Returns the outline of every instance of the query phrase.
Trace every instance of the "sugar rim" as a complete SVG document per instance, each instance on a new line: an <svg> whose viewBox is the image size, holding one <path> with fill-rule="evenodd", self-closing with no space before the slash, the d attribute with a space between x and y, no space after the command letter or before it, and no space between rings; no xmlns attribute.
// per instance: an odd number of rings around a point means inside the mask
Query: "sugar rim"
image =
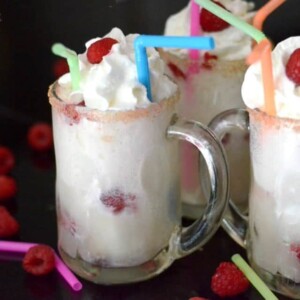
<svg viewBox="0 0 300 300"><path fill-rule="evenodd" d="M211 70L220 72L221 74L226 75L234 74L239 73L245 73L248 67L245 62L245 59L231 60L221 60L223 59L212 60L211 64L212 68L213 69L206 69L201 66L202 61L200 60L196 60L191 59L188 57L181 58L177 56L170 52L164 50L164 49L160 48L158 50L161 57L166 63L170 62L180 66L185 69L187 69L190 64L193 64L198 63L200 68L200 73L202 69L203 70L206 70L210 72L211 72Z"/></svg>
<svg viewBox="0 0 300 300"><path fill-rule="evenodd" d="M175 111L175 106L179 100L179 91L178 87L174 94L168 98L164 99L157 103L151 103L148 107L144 108L140 108L133 110L122 111L116 110L102 111L95 109L89 109L89 108L73 104L68 104L64 102L62 98L58 95L57 88L59 85L57 80L49 87L48 93L49 101L53 108L60 112L64 113L66 116L74 114L87 119L91 121L98 121L106 123L122 121L123 122L130 122L140 118L150 117L154 117L158 115L163 111L169 109L174 109Z"/></svg>
<svg viewBox="0 0 300 300"><path fill-rule="evenodd" d="M300 131L300 120L291 118L277 116L273 116L268 114L264 111L257 108L253 109L249 108L247 108L247 112L248 111L250 116L257 121L262 123L263 122L269 125L270 126L280 126L282 125L288 127L293 128L293 130Z"/></svg>

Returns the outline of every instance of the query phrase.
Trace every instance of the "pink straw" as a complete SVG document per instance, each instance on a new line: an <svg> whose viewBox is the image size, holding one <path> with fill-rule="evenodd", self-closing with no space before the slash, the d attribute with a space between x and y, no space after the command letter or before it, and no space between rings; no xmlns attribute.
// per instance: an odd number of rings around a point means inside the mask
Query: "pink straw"
<svg viewBox="0 0 300 300"><path fill-rule="evenodd" d="M183 143L180 145L181 163L181 181L184 191L191 194L195 196L200 182L198 166L198 151L194 146L189 143ZM195 97L195 93L193 83L193 74L198 73L200 68L197 62L192 62L188 67L187 74L188 76L185 83L184 90L185 93L184 98L183 113L183 117L190 118L194 114L193 112L195 105L196 100Z"/></svg>
<svg viewBox="0 0 300 300"><path fill-rule="evenodd" d="M200 31L199 17L200 11L200 6L193 0L191 0L190 22L190 35L193 36L199 36L201 32ZM199 58L199 50L191 49L189 52L190 59L194 60L198 60Z"/></svg>
<svg viewBox="0 0 300 300"><path fill-rule="evenodd" d="M78 280L76 277L63 262L59 257L59 256L55 254L55 260L56 268L57 270L72 288L75 291L80 291L82 288L82 284Z"/></svg>
<svg viewBox="0 0 300 300"><path fill-rule="evenodd" d="M181 167L182 171L181 176L181 180L183 188L186 192L195 193L199 184L199 175L197 162L197 158L198 153L196 149L191 145L184 142L181 146ZM198 73L200 69L198 64L191 63L188 68L187 73L188 77L185 89L186 94L184 106L184 116L188 117L191 113L190 109L193 109L195 100L193 96L193 91L191 83L191 75ZM199 22L200 9L200 5L195 2L195 0L191 0L190 21L190 36L197 36L201 35L201 30ZM199 61L200 54L199 50L191 49L189 52L189 56L191 60Z"/></svg>
<svg viewBox="0 0 300 300"><path fill-rule="evenodd" d="M55 252L53 249L55 257L55 265L56 269L71 287L74 291L79 291L82 289L82 285L74 275L67 267ZM0 251L19 253L24 253L24 254L32 247L37 245L39 244L20 242L4 241L0 241Z"/></svg>

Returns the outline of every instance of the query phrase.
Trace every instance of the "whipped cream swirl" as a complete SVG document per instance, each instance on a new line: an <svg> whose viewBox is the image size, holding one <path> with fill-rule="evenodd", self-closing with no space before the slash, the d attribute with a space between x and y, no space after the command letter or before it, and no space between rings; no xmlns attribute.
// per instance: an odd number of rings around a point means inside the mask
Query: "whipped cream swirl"
<svg viewBox="0 0 300 300"><path fill-rule="evenodd" d="M298 48L300 48L300 36L298 37L291 37L279 43L274 49L272 53L273 71L275 90L275 104L277 116L287 118L300 119L300 87L298 86L286 76L286 65L291 54ZM261 63L257 62L249 67L246 72L242 88L242 96L246 106L253 109L257 108L263 110L264 108L264 97L262 76Z"/></svg>
<svg viewBox="0 0 300 300"><path fill-rule="evenodd" d="M63 87L63 100L68 103L77 104L84 101L86 107L93 109L106 110L132 110L137 108L146 107L151 104L147 96L146 88L137 80L137 70L135 61L134 48L133 43L138 34L130 34L125 37L121 30L117 28L113 28L105 37L111 37L119 42L114 44L110 52L103 59L99 64L90 64L87 58L87 50L85 53L78 55L81 76L80 87L78 91L74 92L71 91L71 78L69 73L61 77L58 81L60 86ZM165 75L165 64L160 57L157 51L153 48L148 48L147 51L150 74L151 86L153 101L158 102L173 95L178 87ZM96 38L86 42L86 50L93 43L102 38Z"/></svg>
<svg viewBox="0 0 300 300"><path fill-rule="evenodd" d="M235 60L244 59L251 51L252 41L251 37L247 35L239 29L232 26L229 26L223 30L215 32L203 32L203 36L210 36L214 38L215 44L215 49L209 52L224 60ZM190 13L191 5L189 5L176 14L170 16L166 22L164 33L166 35L186 36L190 35ZM241 0L218 0L223 6L233 14L247 22L250 22L254 16L255 12L253 12L254 5L252 2L248 2ZM186 57L189 52L185 49L165 49L182 58Z"/></svg>

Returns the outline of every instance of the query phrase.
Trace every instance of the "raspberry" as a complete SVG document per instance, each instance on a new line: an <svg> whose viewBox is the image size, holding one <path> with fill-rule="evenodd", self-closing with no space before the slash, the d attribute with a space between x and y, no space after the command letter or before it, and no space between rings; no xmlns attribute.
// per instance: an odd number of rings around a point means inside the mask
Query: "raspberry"
<svg viewBox="0 0 300 300"><path fill-rule="evenodd" d="M3 238L10 237L18 233L20 228L19 224L16 220L8 211L4 206L0 206L0 238Z"/></svg>
<svg viewBox="0 0 300 300"><path fill-rule="evenodd" d="M6 200L15 196L17 191L17 187L15 179L9 176L5 175L0 175L0 201L2 200Z"/></svg>
<svg viewBox="0 0 300 300"><path fill-rule="evenodd" d="M52 147L53 143L52 129L50 125L49 124L40 122L41 123L37 123L30 127L29 132L28 130L27 138L29 146L34 150L39 151L46 151L50 149Z"/></svg>
<svg viewBox="0 0 300 300"><path fill-rule="evenodd" d="M15 159L13 153L7 147L1 146L0 147L0 175L3 175L9 173L13 168L15 164Z"/></svg>
<svg viewBox="0 0 300 300"><path fill-rule="evenodd" d="M168 63L168 66L171 71L175 77L180 78L186 79L184 78L186 78L186 76L182 70L178 68L175 64L171 63Z"/></svg>
<svg viewBox="0 0 300 300"><path fill-rule="evenodd" d="M250 137L249 133L246 133L243 138L246 142L249 142Z"/></svg>
<svg viewBox="0 0 300 300"><path fill-rule="evenodd" d="M213 276L211 282L211 288L214 293L221 297L229 297L238 295L246 291L249 287L249 281L244 275L233 263L229 262L222 262L218 267L215 274Z"/></svg>
<svg viewBox="0 0 300 300"><path fill-rule="evenodd" d="M104 38L102 39L97 41L90 45L90 46L87 50L87 55L88 61L92 64L96 64L101 62L104 56L108 54L114 44L118 43L119 42L114 39L110 38Z"/></svg>
<svg viewBox="0 0 300 300"><path fill-rule="evenodd" d="M204 55L204 60L202 64L202 67L208 69L212 69L212 68L214 64L215 60L216 60L219 58L215 55L211 54L207 52L205 52Z"/></svg>
<svg viewBox="0 0 300 300"><path fill-rule="evenodd" d="M300 259L300 245L294 244L293 243L290 247L290 251L294 252L298 259L299 261Z"/></svg>
<svg viewBox="0 0 300 300"><path fill-rule="evenodd" d="M230 26L229 24L215 15L209 11L203 8L201 11L200 16L200 24L202 29L207 32L213 32L220 31ZM213 2L223 8L225 8L222 4L216 1Z"/></svg>
<svg viewBox="0 0 300 300"><path fill-rule="evenodd" d="M64 59L58 59L54 62L53 67L53 73L55 78L58 78L65 74L69 72L69 67L66 60Z"/></svg>
<svg viewBox="0 0 300 300"><path fill-rule="evenodd" d="M127 207L135 208L132 202L134 201L136 197L134 195L130 194L124 194L117 189L111 193L104 195L100 199L105 206L112 209L113 213L117 214L121 212Z"/></svg>
<svg viewBox="0 0 300 300"><path fill-rule="evenodd" d="M55 260L54 251L49 246L45 245L37 245L30 248L25 255L22 264L25 271L34 275L45 275L51 272L55 267Z"/></svg>
<svg viewBox="0 0 300 300"><path fill-rule="evenodd" d="M286 65L286 73L287 77L297 85L300 85L300 48L298 48L292 53Z"/></svg>
<svg viewBox="0 0 300 300"><path fill-rule="evenodd" d="M229 133L225 133L225 134L221 140L221 141L224 146L228 144L230 140L231 135Z"/></svg>

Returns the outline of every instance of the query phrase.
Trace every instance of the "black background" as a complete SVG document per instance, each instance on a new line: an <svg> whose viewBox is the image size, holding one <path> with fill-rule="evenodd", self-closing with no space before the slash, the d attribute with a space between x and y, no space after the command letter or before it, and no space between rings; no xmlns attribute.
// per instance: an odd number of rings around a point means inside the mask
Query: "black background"
<svg viewBox="0 0 300 300"><path fill-rule="evenodd" d="M187 0L82 0L78 1L72 0L52 0L48 1L38 0L1 0L0 5L1 20L0 27L0 103L17 111L23 112L28 116L35 119L50 119L50 112L47 102L46 95L47 87L54 79L51 70L53 63L56 58L50 51L51 45L56 42L60 42L80 53L85 50L84 44L89 39L106 34L114 26L120 27L126 33L162 34L166 18L171 14L186 6ZM276 43L281 40L292 35L297 35L300 31L300 5L298 0L288 0L266 20L264 29L266 34ZM267 0L256 0L258 8Z"/></svg>
<svg viewBox="0 0 300 300"><path fill-rule="evenodd" d="M84 51L84 43L91 38L104 35L114 26L119 27L126 33L162 34L166 18L186 5L187 0L121 0L117 1L99 0L52 0L48 1L38 0L0 0L1 21L0 26L0 145L10 146L16 157L16 166L12 173L18 184L18 196L13 200L5 204L21 224L21 230L16 240L49 244L56 248L56 232L54 198L54 188L55 172L53 151L42 154L32 153L26 142L26 133L30 125L37 121L51 121L50 107L47 100L47 88L54 79L52 68L54 62L57 58L50 52L51 45L56 42L60 42L80 53ZM0 253L0 300L21 299L80 299L173 300L186 300L190 297L198 295L212 299L219 299L210 292L209 280L220 260L229 260L233 253L238 252L245 256L244 251L226 236L221 228L216 236L205 246L204 251L199 251L177 262L166 272L157 278L141 284L117 287L102 287L83 281L85 287L81 293L73 293L56 272L44 278L33 278L22 271L18 258ZM292 35L300 35L300 0L287 0L285 4L269 17L265 23L264 32L276 43ZM235 299L261 299L253 288L248 293ZM256 0L257 8L267 1Z"/></svg>

